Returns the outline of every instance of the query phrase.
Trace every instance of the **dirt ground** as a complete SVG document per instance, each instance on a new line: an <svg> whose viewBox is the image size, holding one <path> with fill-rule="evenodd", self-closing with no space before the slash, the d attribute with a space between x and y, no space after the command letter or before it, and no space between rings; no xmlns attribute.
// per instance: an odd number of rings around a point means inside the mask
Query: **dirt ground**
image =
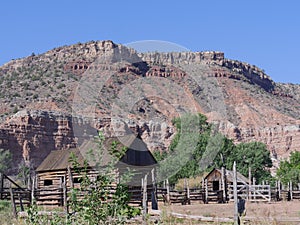
<svg viewBox="0 0 300 225"><path fill-rule="evenodd" d="M246 215L241 218L249 222L246 224L300 224L300 201L292 201L290 202L283 202L261 203L250 203L246 202ZM177 204L168 206L160 205L160 210L165 212L181 214L193 216L198 216L220 218L233 218L234 210L234 203L222 204L195 204L190 205L183 205Z"/></svg>

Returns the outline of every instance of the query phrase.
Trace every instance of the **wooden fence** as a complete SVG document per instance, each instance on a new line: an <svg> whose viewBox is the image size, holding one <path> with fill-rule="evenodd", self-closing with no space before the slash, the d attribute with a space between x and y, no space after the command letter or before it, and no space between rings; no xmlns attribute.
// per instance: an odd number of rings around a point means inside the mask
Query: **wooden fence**
<svg viewBox="0 0 300 225"><path fill-rule="evenodd" d="M33 193L31 190L27 190L16 188L5 188L0 192L1 200L11 200L11 193L13 193L13 197L16 205L27 205L31 204L33 196L37 204L43 206L64 206L67 204L70 191L62 189L64 188L36 190ZM177 190L172 189L168 191L167 188L159 187L158 186L156 194L158 202L163 202L167 204L179 204L212 203L222 203L222 191L208 191L208 193L204 190L200 188ZM251 202L258 202L263 201L267 202L274 201L280 201L300 200L300 190L293 190L292 192L283 190L281 192L281 199L277 191L269 187L269 185L253 185L252 187L248 188L238 184L238 196ZM128 190L130 197L129 203L132 205L141 206L143 196L143 192L140 187L132 187ZM153 192L152 186L148 185L147 188L147 201L151 203ZM233 197L232 188L229 185L229 201L231 201ZM111 192L116 191L112 187Z"/></svg>
<svg viewBox="0 0 300 225"><path fill-rule="evenodd" d="M228 185L228 190L225 201L223 190L211 191L205 185L200 188L191 188L187 185L181 190L173 190L168 184L161 187L159 187L154 183L145 182L146 186L142 187L129 187L128 191L130 196L130 204L144 208L144 205L155 200L169 204L222 203L229 201L233 198L233 189L232 185ZM34 199L38 205L45 206L58 206L67 207L71 189L66 186L62 186L61 188L39 189L29 190L21 187L10 178L4 175L3 174L0 186L0 199L12 201L14 212L18 210L23 211L25 207L31 205ZM290 186L288 190L282 190L282 188L271 188L270 185L237 185L237 195L248 201L260 202L258 201L281 201L300 200L300 190L293 190ZM3 177L11 183L10 186L15 186L12 188L4 188L3 183ZM116 190L116 186L107 187L112 195Z"/></svg>

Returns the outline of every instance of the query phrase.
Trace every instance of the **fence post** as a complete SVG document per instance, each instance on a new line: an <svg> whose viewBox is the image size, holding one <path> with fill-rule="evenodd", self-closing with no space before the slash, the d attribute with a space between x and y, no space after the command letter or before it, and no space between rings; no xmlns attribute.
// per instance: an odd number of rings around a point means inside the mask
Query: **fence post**
<svg viewBox="0 0 300 225"><path fill-rule="evenodd" d="M226 201L226 190L225 175L225 169L223 166L221 169L222 174L221 177L222 186L223 196L223 203L227 202Z"/></svg>
<svg viewBox="0 0 300 225"><path fill-rule="evenodd" d="M234 160L233 169L233 186L234 202L234 223L235 225L239 225L240 224L239 220L238 209L238 204L237 187L237 176L236 167L236 163Z"/></svg>
<svg viewBox="0 0 300 225"><path fill-rule="evenodd" d="M190 190L189 185L189 181L188 179L186 184L187 190L187 203L190 204L191 204L190 199Z"/></svg>
<svg viewBox="0 0 300 225"><path fill-rule="evenodd" d="M35 195L34 194L35 190L35 186L36 178L34 175L32 179L31 192L31 204L33 204L35 199Z"/></svg>
<svg viewBox="0 0 300 225"><path fill-rule="evenodd" d="M21 195L19 192L18 196L20 207L20 211L22 211L23 213L24 209L24 208Z"/></svg>
<svg viewBox="0 0 300 225"><path fill-rule="evenodd" d="M141 207L143 207L143 194L144 182L144 178L141 178L141 198L142 196L141 201Z"/></svg>
<svg viewBox="0 0 300 225"><path fill-rule="evenodd" d="M142 206L143 208L142 210L143 224L146 224L147 220L146 222L147 208L147 173L144 178L143 185L143 202Z"/></svg>
<svg viewBox="0 0 300 225"><path fill-rule="evenodd" d="M206 178L205 181L205 203L208 203L208 182Z"/></svg>
<svg viewBox="0 0 300 225"><path fill-rule="evenodd" d="M292 181L290 181L289 184L290 184L289 188L290 192L290 199L292 202L293 198L293 190Z"/></svg>
<svg viewBox="0 0 300 225"><path fill-rule="evenodd" d="M279 201L281 198L281 183L279 179L278 184L278 191Z"/></svg>
<svg viewBox="0 0 300 225"><path fill-rule="evenodd" d="M251 171L251 167L249 167L248 173L248 177L249 181L247 182L249 182L248 191L248 197L247 195L248 200L251 199L251 182L252 176Z"/></svg>
<svg viewBox="0 0 300 225"><path fill-rule="evenodd" d="M4 177L3 173L0 173L0 199L2 199L4 186Z"/></svg>
<svg viewBox="0 0 300 225"><path fill-rule="evenodd" d="M10 194L12 207L13 213L14 218L17 218L16 204L15 203L14 195L12 187L10 187Z"/></svg>
<svg viewBox="0 0 300 225"><path fill-rule="evenodd" d="M167 178L166 180L166 184L167 194L166 199L167 197L167 204L168 204L172 203L170 201L170 191L169 182Z"/></svg>
<svg viewBox="0 0 300 225"><path fill-rule="evenodd" d="M256 180L254 176L252 180L254 181L252 181L253 185L253 189L252 187L253 191L253 199L256 200L256 194L255 190L256 190L255 186L256 184Z"/></svg>
<svg viewBox="0 0 300 225"><path fill-rule="evenodd" d="M269 193L268 191L269 198L269 202L271 202L271 186L269 184L268 187Z"/></svg>
<svg viewBox="0 0 300 225"><path fill-rule="evenodd" d="M152 200L151 198L152 208L154 210L158 210L157 192L156 183L155 179L154 168L151 170L152 180L152 192L151 196Z"/></svg>

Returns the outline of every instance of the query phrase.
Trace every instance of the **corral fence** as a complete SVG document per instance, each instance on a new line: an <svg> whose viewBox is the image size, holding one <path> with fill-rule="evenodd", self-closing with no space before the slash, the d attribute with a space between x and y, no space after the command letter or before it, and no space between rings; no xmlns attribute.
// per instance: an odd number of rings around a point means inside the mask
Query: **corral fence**
<svg viewBox="0 0 300 225"><path fill-rule="evenodd" d="M168 184L168 180L162 186L145 182L142 187L128 187L128 191L130 196L130 204L144 208L150 202L153 204L158 202L162 202L166 204L188 204L211 203L225 203L233 200L233 189L232 185L228 185L227 188L226 199L224 199L224 190L219 190L213 191L207 189L205 185L201 187L193 188L189 188L188 181L184 188L180 190L176 190ZM20 211L24 211L24 208L30 206L34 201L41 206L55 206L67 207L71 189L66 187L46 189L29 189L21 187L9 177L4 174L1 174L0 193L0 199L11 201L14 212ZM300 189L292 188L292 184L285 187L278 185L272 189L270 185L246 185L237 185L237 192L238 196L251 202L257 202L264 201L268 202L275 201L281 201L300 200ZM116 190L116 186L111 186L108 190L113 194ZM10 183L10 187L4 187L4 178Z"/></svg>

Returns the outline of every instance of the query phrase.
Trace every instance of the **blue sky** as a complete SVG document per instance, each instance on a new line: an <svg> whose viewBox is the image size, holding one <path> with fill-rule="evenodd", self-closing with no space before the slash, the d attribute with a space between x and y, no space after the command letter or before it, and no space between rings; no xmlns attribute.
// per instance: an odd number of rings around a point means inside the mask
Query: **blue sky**
<svg viewBox="0 0 300 225"><path fill-rule="evenodd" d="M98 0L92 1L61 0L43 1L20 1L12 0L0 2L0 23L1 27L0 44L0 66L12 59L27 56L33 53L42 53L55 47L93 40L112 40L117 43L126 43L143 40L158 40L174 42L194 51L212 50L223 51L227 58L235 59L259 66L276 82L283 82L300 83L300 74L298 67L300 56L300 1L260 1L256 0L248 1L224 1L219 0L211 1L171 1L165 0L155 1L102 1Z"/></svg>

